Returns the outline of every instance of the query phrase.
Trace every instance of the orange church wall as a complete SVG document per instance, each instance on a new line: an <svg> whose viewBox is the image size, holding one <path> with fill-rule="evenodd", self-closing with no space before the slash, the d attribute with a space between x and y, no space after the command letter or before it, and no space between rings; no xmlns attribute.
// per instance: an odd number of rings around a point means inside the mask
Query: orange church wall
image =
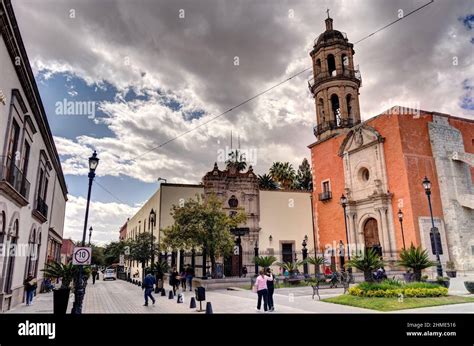
<svg viewBox="0 0 474 346"><path fill-rule="evenodd" d="M338 155L339 148L345 136L339 135L315 146L311 148L311 154L313 173L313 203L315 218L315 231L319 233L319 237L318 246L320 251L324 249L325 245L342 240L345 244L345 231L343 210L338 200L344 191L344 181L343 164L342 160ZM330 186L332 193L332 199L324 202L319 201L318 194L322 192L322 181L330 179Z"/></svg>

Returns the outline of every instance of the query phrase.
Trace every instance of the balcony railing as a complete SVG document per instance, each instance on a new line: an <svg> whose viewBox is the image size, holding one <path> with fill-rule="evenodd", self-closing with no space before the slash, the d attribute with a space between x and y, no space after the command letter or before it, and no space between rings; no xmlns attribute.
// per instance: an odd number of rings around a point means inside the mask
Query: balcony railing
<svg viewBox="0 0 474 346"><path fill-rule="evenodd" d="M328 71L321 72L312 78L308 81L308 87L312 93L314 93L314 89L320 84L331 79L338 79L342 78L347 79L352 79L358 82L360 87L362 84L362 80L360 72L358 69L351 69L346 68L342 69L335 69L331 75Z"/></svg>
<svg viewBox="0 0 474 346"><path fill-rule="evenodd" d="M36 210L40 213L45 217L47 217L48 211L48 206L42 198L38 197L36 206Z"/></svg>
<svg viewBox="0 0 474 346"><path fill-rule="evenodd" d="M326 201L332 199L332 192L330 191L323 191L323 192L318 194L319 198L319 201Z"/></svg>
<svg viewBox="0 0 474 346"><path fill-rule="evenodd" d="M316 125L313 129L314 135L317 137L321 134L329 130L332 130L342 128L350 128L360 123L360 121L354 122L355 121L351 118L346 118L348 119L343 119L327 121L321 124Z"/></svg>
<svg viewBox="0 0 474 346"><path fill-rule="evenodd" d="M2 157L3 164L0 168L0 181L5 181L9 183L13 188L27 200L28 200L30 187L30 182L26 178L21 170L17 167L13 161L9 158Z"/></svg>

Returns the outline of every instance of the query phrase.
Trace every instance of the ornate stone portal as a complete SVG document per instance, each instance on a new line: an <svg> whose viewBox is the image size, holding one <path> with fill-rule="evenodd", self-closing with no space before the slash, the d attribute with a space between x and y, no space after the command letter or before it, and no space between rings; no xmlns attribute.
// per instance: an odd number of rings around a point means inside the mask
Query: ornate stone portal
<svg viewBox="0 0 474 346"><path fill-rule="evenodd" d="M260 229L259 225L260 211L258 179L253 170L251 165L246 172L238 172L236 168L232 166L223 171L219 170L217 163L215 163L213 170L207 173L203 178L204 190L205 198L212 194L214 194L223 201L223 210L230 215L243 211L247 216L246 222L239 226L243 229L248 229L245 235L240 236L241 241L240 248L229 258L224 259L224 275L229 276L239 276L239 272L242 268L242 261L246 263L251 263L254 253L255 242L258 241L258 237ZM241 251L241 256L238 255Z"/></svg>

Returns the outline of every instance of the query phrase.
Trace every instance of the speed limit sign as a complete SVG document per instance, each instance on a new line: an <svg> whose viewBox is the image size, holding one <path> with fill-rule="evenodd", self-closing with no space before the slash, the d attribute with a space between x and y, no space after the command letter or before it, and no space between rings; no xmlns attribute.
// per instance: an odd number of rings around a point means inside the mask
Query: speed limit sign
<svg viewBox="0 0 474 346"><path fill-rule="evenodd" d="M90 265L91 263L91 248L89 247L75 247L73 253L73 265Z"/></svg>

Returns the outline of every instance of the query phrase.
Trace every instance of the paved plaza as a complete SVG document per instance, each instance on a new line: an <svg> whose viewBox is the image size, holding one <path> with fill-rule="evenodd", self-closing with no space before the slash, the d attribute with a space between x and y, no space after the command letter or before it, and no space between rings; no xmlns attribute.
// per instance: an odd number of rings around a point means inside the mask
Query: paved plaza
<svg viewBox="0 0 474 346"><path fill-rule="evenodd" d="M194 296L194 292L187 291L183 293L184 303L177 303L177 299L168 299L169 286L166 285L166 297L155 293L156 305L143 306L143 291L140 287L121 280L113 281L97 280L94 286L90 280L87 286L83 309L83 313L203 313L189 308L190 298ZM316 297L312 300L312 287L297 287L276 289L274 294L275 310L272 314L279 313L381 313L372 310L318 301ZM207 302L211 302L214 313L256 313L256 294L249 290L223 290L206 290L206 301L202 305L204 310ZM32 306L20 305L8 312L12 313L53 313L53 294L51 292L36 295ZM404 310L399 311L405 313L474 313L474 303L459 304ZM463 281L468 279L464 277L451 280L450 294L457 295L468 295L463 285ZM343 289L321 289L321 299L337 296L343 293ZM68 309L69 314L74 299L72 293ZM199 301L196 305L199 309Z"/></svg>

